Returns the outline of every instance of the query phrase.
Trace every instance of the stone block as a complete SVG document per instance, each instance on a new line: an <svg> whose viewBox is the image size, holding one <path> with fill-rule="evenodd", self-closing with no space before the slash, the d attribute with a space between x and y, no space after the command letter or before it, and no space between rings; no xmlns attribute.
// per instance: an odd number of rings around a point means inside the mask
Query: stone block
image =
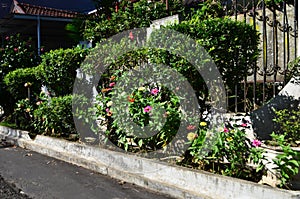
<svg viewBox="0 0 300 199"><path fill-rule="evenodd" d="M256 110L251 113L251 118L253 125L253 129L259 138L264 140L271 139L270 134L278 129L277 124L273 120L276 116L274 110L281 110L285 109L292 110L299 108L300 94L300 77L293 77L288 83L280 92L277 96L272 99L266 104L260 108Z"/></svg>

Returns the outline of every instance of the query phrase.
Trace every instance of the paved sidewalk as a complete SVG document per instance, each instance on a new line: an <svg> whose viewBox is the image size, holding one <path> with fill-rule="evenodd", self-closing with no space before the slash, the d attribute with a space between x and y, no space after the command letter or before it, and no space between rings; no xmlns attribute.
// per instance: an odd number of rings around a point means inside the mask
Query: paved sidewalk
<svg viewBox="0 0 300 199"><path fill-rule="evenodd" d="M38 199L110 199L153 199L164 199L169 197L152 192L131 184L115 180L111 178L65 162L58 160L24 149L15 147L5 147L0 144L0 175L8 182L15 185L19 189L30 197Z"/></svg>

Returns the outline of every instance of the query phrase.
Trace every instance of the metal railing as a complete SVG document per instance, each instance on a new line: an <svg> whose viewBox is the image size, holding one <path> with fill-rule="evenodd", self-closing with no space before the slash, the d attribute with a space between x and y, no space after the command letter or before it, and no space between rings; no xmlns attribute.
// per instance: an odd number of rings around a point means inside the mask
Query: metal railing
<svg viewBox="0 0 300 199"><path fill-rule="evenodd" d="M284 1L282 3L275 5L266 5L265 0L228 0L223 2L225 13L236 20L242 20L252 25L255 29L259 31L261 35L260 48L261 54L258 61L248 76L244 78L244 81L236 85L234 91L228 94L229 97L228 104L230 111L239 112L245 112L250 111L262 105L277 94L280 90L287 82L288 63L296 58L297 54L298 16L298 1L294 0Z"/></svg>

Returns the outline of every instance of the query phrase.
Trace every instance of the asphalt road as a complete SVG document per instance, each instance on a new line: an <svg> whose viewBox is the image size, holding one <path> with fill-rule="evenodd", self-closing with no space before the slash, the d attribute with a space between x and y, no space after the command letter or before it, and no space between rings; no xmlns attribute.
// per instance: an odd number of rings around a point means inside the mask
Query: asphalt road
<svg viewBox="0 0 300 199"><path fill-rule="evenodd" d="M40 199L151 199L165 199L170 197L153 192L129 183L122 182L111 178L71 164L55 159L24 149L15 147L6 147L0 144L0 198L15 199L21 198L19 199L27 198L26 195L31 198Z"/></svg>

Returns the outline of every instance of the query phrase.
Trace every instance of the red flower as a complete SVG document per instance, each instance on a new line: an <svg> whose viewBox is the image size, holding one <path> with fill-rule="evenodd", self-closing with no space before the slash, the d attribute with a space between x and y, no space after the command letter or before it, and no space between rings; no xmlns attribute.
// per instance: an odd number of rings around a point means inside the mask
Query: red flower
<svg viewBox="0 0 300 199"><path fill-rule="evenodd" d="M130 96L127 97L127 98L129 102L130 102L132 103L136 100Z"/></svg>
<svg viewBox="0 0 300 199"><path fill-rule="evenodd" d="M229 133L229 129L225 127L224 128L223 132L227 133L228 131Z"/></svg>
<svg viewBox="0 0 300 199"><path fill-rule="evenodd" d="M129 33L129 38L132 40L134 40L134 36L132 32Z"/></svg>
<svg viewBox="0 0 300 199"><path fill-rule="evenodd" d="M18 48L14 48L14 51L17 52L20 50Z"/></svg>
<svg viewBox="0 0 300 199"><path fill-rule="evenodd" d="M193 125L192 125L188 125L187 128L187 130L193 130L197 127Z"/></svg>

